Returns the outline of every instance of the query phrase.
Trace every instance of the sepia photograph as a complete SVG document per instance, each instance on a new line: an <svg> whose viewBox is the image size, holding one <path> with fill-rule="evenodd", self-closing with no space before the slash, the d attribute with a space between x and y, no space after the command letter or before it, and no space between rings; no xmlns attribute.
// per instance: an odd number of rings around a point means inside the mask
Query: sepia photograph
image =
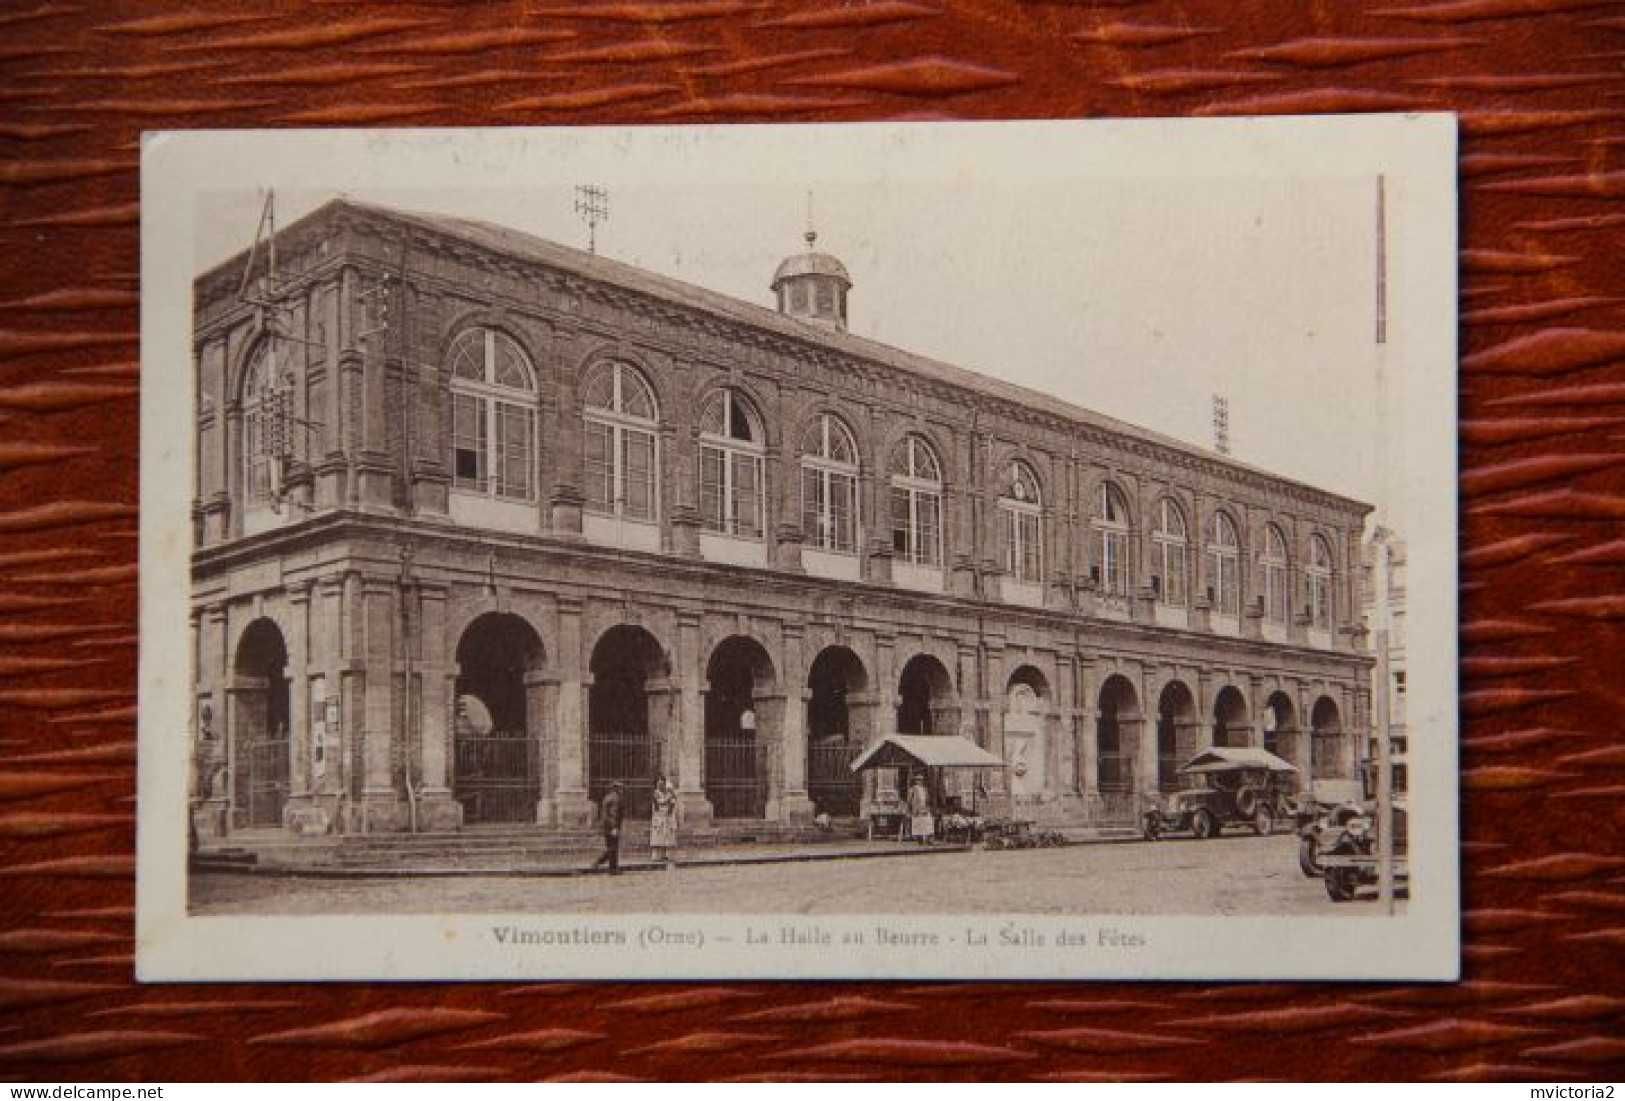
<svg viewBox="0 0 1625 1101"><path fill-rule="evenodd" d="M609 977L1452 978L1457 961L1454 119L1429 116L1182 122L157 134L143 148L143 408L140 969L144 979Z"/></svg>

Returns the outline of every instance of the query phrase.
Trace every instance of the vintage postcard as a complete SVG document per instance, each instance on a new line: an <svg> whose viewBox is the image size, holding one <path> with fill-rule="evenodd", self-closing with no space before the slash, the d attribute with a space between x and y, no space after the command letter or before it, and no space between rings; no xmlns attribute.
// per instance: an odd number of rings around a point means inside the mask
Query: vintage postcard
<svg viewBox="0 0 1625 1101"><path fill-rule="evenodd" d="M1300 119L531 130L197 132L148 134L143 148L143 381L138 966L144 980L786 977L1450 979L1458 974L1455 119L1420 115Z"/></svg>

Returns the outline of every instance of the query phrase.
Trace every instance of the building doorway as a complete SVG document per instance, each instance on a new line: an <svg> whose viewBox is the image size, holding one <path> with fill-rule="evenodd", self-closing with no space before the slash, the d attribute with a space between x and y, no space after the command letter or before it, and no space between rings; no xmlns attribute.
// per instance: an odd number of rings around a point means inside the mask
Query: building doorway
<svg viewBox="0 0 1625 1101"><path fill-rule="evenodd" d="M1097 720L1097 788L1102 795L1127 795L1134 791L1134 763L1138 752L1137 723L1140 717L1136 691L1126 677L1114 674L1103 683L1099 698L1099 716Z"/></svg>
<svg viewBox="0 0 1625 1101"><path fill-rule="evenodd" d="M1285 692L1277 691L1270 695L1266 702L1263 718L1263 746L1265 750L1293 764L1299 764L1297 743L1298 735L1296 711L1291 699Z"/></svg>
<svg viewBox="0 0 1625 1101"><path fill-rule="evenodd" d="M632 625L618 625L605 633L594 648L590 664L593 680L588 701L588 777L589 799L598 804L616 780L625 785L623 806L626 817L647 818L654 779L662 765L662 747L654 736L651 705L669 706L669 692L657 697L653 689L667 689L669 664L659 643L645 628Z"/></svg>
<svg viewBox="0 0 1625 1101"><path fill-rule="evenodd" d="M455 685L453 796L462 807L466 825L535 822L541 783L540 741L543 735L541 708L531 706L530 697L540 687L526 682L529 675L540 672L546 660L540 638L525 620L512 614L489 613L476 618L461 635L456 652L458 674Z"/></svg>
<svg viewBox="0 0 1625 1101"><path fill-rule="evenodd" d="M232 725L233 779L233 824L238 828L281 828L290 786L291 755L290 724L290 683L287 670L288 656L282 633L272 621L263 617L248 625L238 645L234 666Z"/></svg>
<svg viewBox="0 0 1625 1101"><path fill-rule="evenodd" d="M867 690L867 677L860 659L848 648L833 645L820 652L813 663L808 678L807 731L807 793L816 811L835 817L849 817L859 815L862 786L861 776L851 770L850 763L864 747L864 733L854 729L852 699Z"/></svg>
<svg viewBox="0 0 1625 1101"><path fill-rule="evenodd" d="M707 672L708 687L705 699L705 755L704 788L715 817L722 819L759 819L765 815L767 790L767 740L778 733L763 730L762 702L773 691L774 675L771 660L760 642L736 635L721 642L712 653Z"/></svg>

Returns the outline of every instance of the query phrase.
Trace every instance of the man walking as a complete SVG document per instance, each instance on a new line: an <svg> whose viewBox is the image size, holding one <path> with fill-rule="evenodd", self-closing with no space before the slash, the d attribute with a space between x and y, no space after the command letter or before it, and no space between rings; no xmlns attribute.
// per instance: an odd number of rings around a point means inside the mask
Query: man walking
<svg viewBox="0 0 1625 1101"><path fill-rule="evenodd" d="M591 871L607 864L608 873L612 875L618 874L619 847L623 813L624 783L616 780L600 803L599 814L605 845L604 851L592 866Z"/></svg>

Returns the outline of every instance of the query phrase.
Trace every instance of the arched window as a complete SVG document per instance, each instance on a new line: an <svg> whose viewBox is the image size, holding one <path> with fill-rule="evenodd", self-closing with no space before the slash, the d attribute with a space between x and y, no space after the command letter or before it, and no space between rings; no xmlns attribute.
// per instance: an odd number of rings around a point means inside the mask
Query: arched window
<svg viewBox="0 0 1625 1101"><path fill-rule="evenodd" d="M279 496L283 457L286 453L287 412L286 407L287 391L276 386L273 352L270 341L265 341L255 351L246 368L242 391L242 416L243 466L246 495L250 506L272 502Z"/></svg>
<svg viewBox="0 0 1625 1101"><path fill-rule="evenodd" d="M1160 581L1159 598L1165 604L1173 606L1186 606L1188 598L1188 564L1187 560L1188 530L1183 514L1177 504L1170 498L1163 498L1159 504L1157 522L1152 534L1154 562Z"/></svg>
<svg viewBox="0 0 1625 1101"><path fill-rule="evenodd" d="M903 438L892 452L890 466L891 507L894 551L900 560L909 564L940 567L942 560L941 531L941 505L943 488L940 466L932 450L923 439L913 435Z"/></svg>
<svg viewBox="0 0 1625 1101"><path fill-rule="evenodd" d="M448 352L453 408L451 461L454 489L514 500L532 500L535 494L536 440L535 423L536 381L525 354L511 337L490 328L472 328L458 335Z"/></svg>
<svg viewBox="0 0 1625 1101"><path fill-rule="evenodd" d="M1125 597L1129 594L1129 515L1126 498L1114 483L1102 483L1091 523L1094 561L1102 596Z"/></svg>
<svg viewBox="0 0 1625 1101"><path fill-rule="evenodd" d="M808 425L801 442L802 496L802 520L804 544L815 549L844 553L855 553L858 545L858 505L857 482L859 471L856 448L852 435L840 419L824 412Z"/></svg>
<svg viewBox="0 0 1625 1101"><path fill-rule="evenodd" d="M705 530L745 539L761 540L763 532L763 480L765 440L761 423L744 399L732 389L715 393L701 410L700 475L699 495L702 524Z"/></svg>
<svg viewBox="0 0 1625 1101"><path fill-rule="evenodd" d="M1004 488L998 503L1005 545L1005 568L1014 579L1021 582L1037 583L1042 580L1043 559L1042 536L1042 500L1036 476L1027 464L1018 460L1012 464L1008 482Z"/></svg>
<svg viewBox="0 0 1625 1101"><path fill-rule="evenodd" d="M1285 540L1280 531L1273 523L1265 526L1265 535L1261 567L1265 616L1270 621L1282 624L1288 622L1290 614L1290 599L1288 581L1288 564Z"/></svg>
<svg viewBox="0 0 1625 1101"><path fill-rule="evenodd" d="M1214 610L1220 614L1230 616L1239 615L1240 605L1239 562L1239 542L1233 521L1224 512L1214 512L1210 529L1208 546L1209 572Z"/></svg>
<svg viewBox="0 0 1625 1101"><path fill-rule="evenodd" d="M582 392L584 411L584 475L588 510L652 522L656 517L657 424L658 412L651 389L637 369L628 364L613 362L599 366L585 381Z"/></svg>
<svg viewBox="0 0 1625 1101"><path fill-rule="evenodd" d="M1327 629L1331 626L1331 586L1333 569L1331 551L1323 537L1317 534L1311 537L1309 560L1306 572L1310 623L1314 628Z"/></svg>

